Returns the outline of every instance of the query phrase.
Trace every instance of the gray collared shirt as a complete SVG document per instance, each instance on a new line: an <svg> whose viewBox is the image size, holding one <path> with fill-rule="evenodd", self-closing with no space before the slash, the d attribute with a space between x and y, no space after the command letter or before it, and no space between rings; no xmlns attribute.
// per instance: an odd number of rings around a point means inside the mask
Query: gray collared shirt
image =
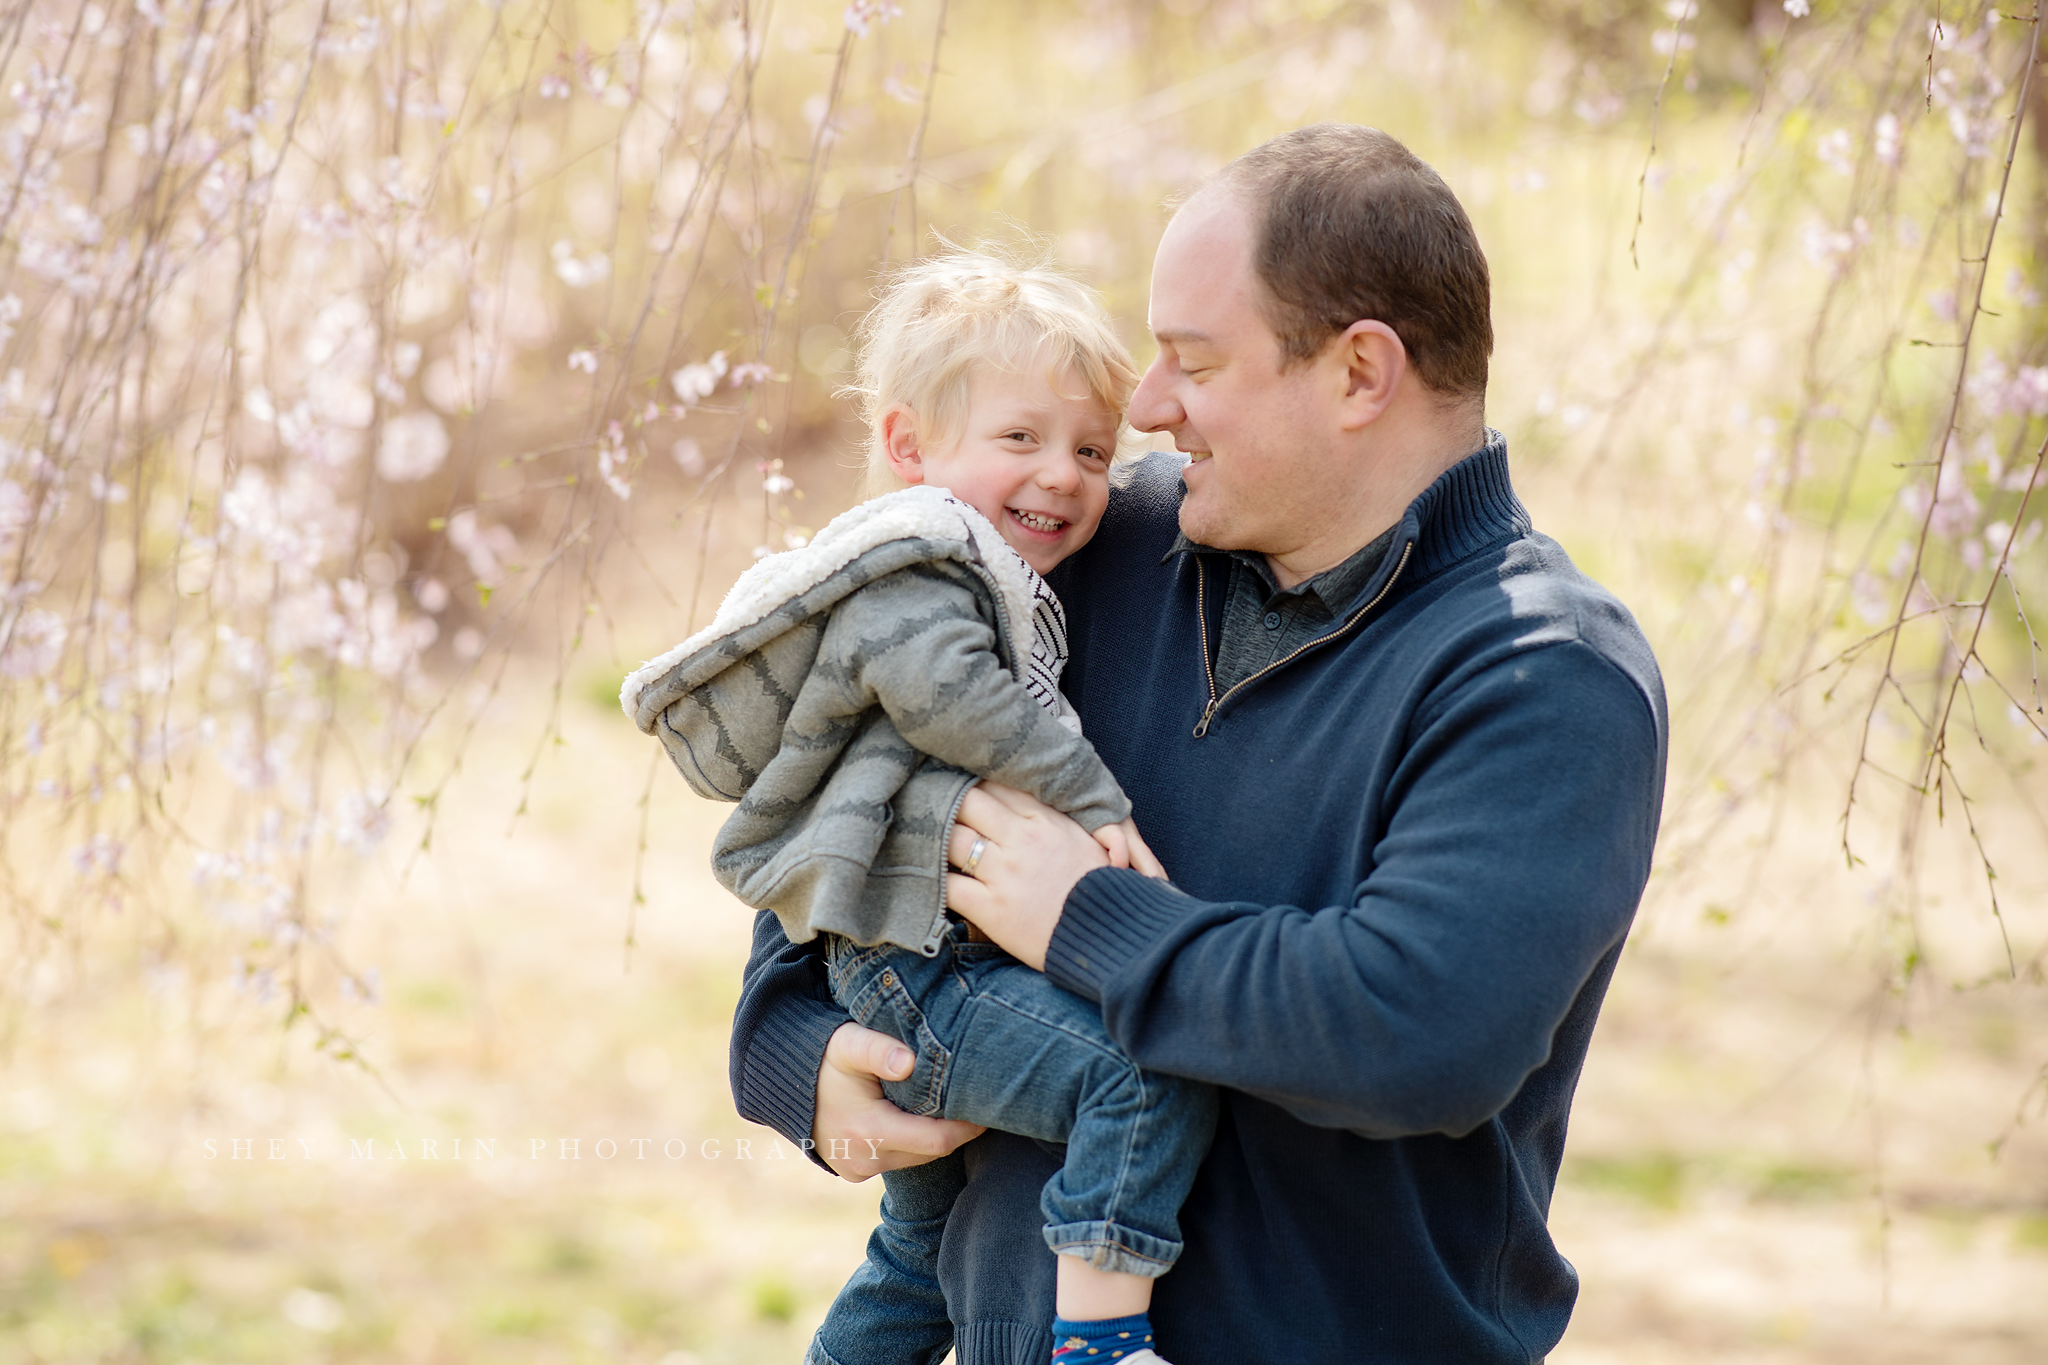
<svg viewBox="0 0 2048 1365"><path fill-rule="evenodd" d="M1179 536L1167 557L1189 550L1209 556L1209 588L1223 594L1222 622L1213 663L1215 694L1218 698L1240 682L1337 627L1358 602L1393 543L1396 527L1391 527L1345 561L1290 588L1280 589L1263 555L1248 551L1215 551Z"/></svg>

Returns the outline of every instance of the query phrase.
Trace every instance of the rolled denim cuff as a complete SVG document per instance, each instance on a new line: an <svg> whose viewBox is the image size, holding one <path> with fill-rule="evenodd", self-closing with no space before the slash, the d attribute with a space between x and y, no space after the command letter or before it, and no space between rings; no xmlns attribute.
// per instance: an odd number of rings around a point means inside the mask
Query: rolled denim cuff
<svg viewBox="0 0 2048 1365"><path fill-rule="evenodd" d="M1046 1226L1042 1231L1046 1241L1055 1254L1076 1256L1097 1270L1153 1278L1166 1274L1181 1254L1184 1243L1159 1238L1113 1222L1095 1221Z"/></svg>

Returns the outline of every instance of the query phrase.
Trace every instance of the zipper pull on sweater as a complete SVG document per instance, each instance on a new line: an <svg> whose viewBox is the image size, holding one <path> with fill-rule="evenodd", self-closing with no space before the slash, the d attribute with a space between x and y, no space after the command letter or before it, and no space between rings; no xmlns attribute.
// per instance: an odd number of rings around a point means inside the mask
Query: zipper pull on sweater
<svg viewBox="0 0 2048 1365"><path fill-rule="evenodd" d="M1198 723L1192 733L1193 737L1198 739L1204 737L1208 731L1211 720L1218 706L1218 698L1212 697L1205 706Z"/></svg>

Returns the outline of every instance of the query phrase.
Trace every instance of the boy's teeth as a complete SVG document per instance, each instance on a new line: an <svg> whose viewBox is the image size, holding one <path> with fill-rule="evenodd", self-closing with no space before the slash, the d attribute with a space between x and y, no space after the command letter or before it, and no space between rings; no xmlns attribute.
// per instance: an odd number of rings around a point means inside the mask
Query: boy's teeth
<svg viewBox="0 0 2048 1365"><path fill-rule="evenodd" d="M1050 533L1059 530L1065 523L1061 520L1011 508L1013 515L1026 525L1036 529Z"/></svg>

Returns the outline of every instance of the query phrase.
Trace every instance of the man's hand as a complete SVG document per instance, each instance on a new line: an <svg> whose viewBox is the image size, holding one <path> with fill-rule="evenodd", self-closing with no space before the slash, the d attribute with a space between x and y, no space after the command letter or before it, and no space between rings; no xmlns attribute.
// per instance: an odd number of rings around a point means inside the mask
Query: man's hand
<svg viewBox="0 0 2048 1365"><path fill-rule="evenodd" d="M965 1122L915 1116L900 1109L882 1094L881 1080L902 1080L912 1073L915 1058L907 1047L887 1034L848 1021L831 1036L818 1076L812 1136L819 1156L836 1173L849 1181L862 1182L882 1172L925 1163L946 1154L985 1131L983 1127Z"/></svg>
<svg viewBox="0 0 2048 1365"><path fill-rule="evenodd" d="M1088 872L1111 864L1104 847L1074 820L1024 793L986 781L967 791L948 846L949 859L964 871L947 875L947 904L1021 962L1043 971L1047 948L1071 888ZM964 874L977 839L984 844L972 877Z"/></svg>

